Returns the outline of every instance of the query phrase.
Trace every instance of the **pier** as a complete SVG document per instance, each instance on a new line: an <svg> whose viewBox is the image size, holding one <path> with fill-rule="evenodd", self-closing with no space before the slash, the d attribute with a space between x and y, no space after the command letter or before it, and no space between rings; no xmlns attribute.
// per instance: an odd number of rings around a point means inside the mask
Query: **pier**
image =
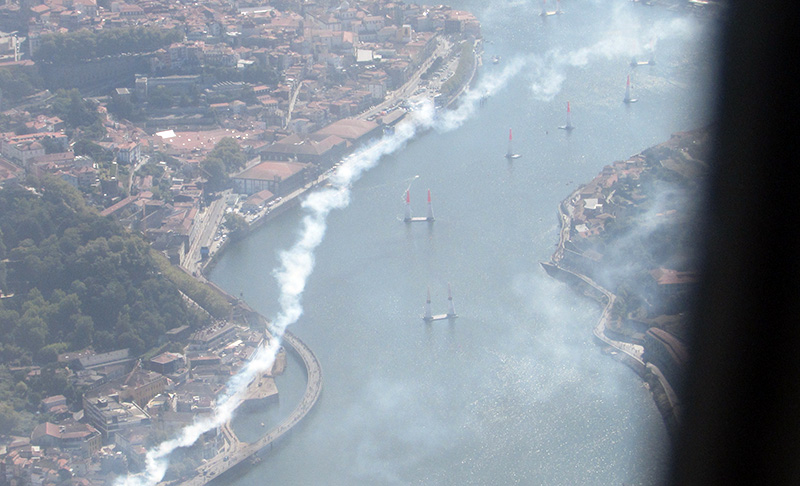
<svg viewBox="0 0 800 486"><path fill-rule="evenodd" d="M302 399L289 416L273 428L265 435L255 442L250 443L242 442L238 439L228 423L224 424L221 428L225 443L218 454L196 469L194 476L181 481L169 483L190 486L199 486L204 485L245 461L251 461L257 459L257 455L267 452L272 449L273 445L287 433L308 414L319 398L322 388L322 375L320 363L309 347L290 332L286 332L283 337L283 344L298 355L302 360L306 369L307 385ZM165 486L168 483L160 483Z"/></svg>

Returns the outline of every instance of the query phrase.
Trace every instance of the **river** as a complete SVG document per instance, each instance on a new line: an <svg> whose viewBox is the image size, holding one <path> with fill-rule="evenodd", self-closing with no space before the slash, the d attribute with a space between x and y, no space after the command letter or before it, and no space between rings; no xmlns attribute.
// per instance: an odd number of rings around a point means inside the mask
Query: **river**
<svg viewBox="0 0 800 486"><path fill-rule="evenodd" d="M591 335L601 308L546 275L538 261L548 260L558 240L557 204L579 185L595 176L604 166L668 139L671 133L708 124L708 97L713 69L714 22L687 13L618 0L563 1L563 15L539 18L540 2L483 2L468 0L449 3L478 15L486 43L481 79L515 62L525 63L518 73L455 131L428 131L382 161L352 185L350 206L329 214L325 239L315 252L316 264L303 295L303 316L289 329L312 348L321 362L324 379L322 398L306 419L258 465L229 474L226 484L358 485L387 484L605 484L658 484L669 461L668 435L651 397L634 372L600 352ZM271 272L279 266L278 253L294 245L300 225L301 210L281 217L227 248L209 278L271 319L278 311L278 286ZM267 411L238 415L233 426L243 440L253 440L291 410L301 397L305 381L299 361L290 361L287 373L278 379L281 402ZM459 319L425 324L420 318L428 287L434 314L447 312L447 284L451 286ZM414 215L425 216L425 192L431 189L436 223L402 223L404 194L409 185ZM504 158L509 128L514 129L514 150L523 156L510 162ZM630 67L631 53L638 50L645 61L652 52L656 65ZM631 77L637 104L622 104L627 74ZM564 132L566 101L571 101L574 131Z"/></svg>

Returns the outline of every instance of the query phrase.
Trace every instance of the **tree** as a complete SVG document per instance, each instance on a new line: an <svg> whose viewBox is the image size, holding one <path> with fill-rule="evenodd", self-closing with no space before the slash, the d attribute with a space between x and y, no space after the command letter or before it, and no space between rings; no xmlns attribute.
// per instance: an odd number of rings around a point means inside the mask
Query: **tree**
<svg viewBox="0 0 800 486"><path fill-rule="evenodd" d="M60 342L47 345L41 348L37 354L37 360L41 363L48 364L56 362L59 354L65 352L69 349L69 345L66 343Z"/></svg>
<svg viewBox="0 0 800 486"><path fill-rule="evenodd" d="M231 212L226 214L225 213L224 224L228 230L232 239L239 238L245 234L250 227L244 217L236 213Z"/></svg>
<svg viewBox="0 0 800 486"><path fill-rule="evenodd" d="M206 158L206 160L220 160L224 165L226 171L231 172L243 168L246 162L246 155L242 151L237 141L230 137L225 137L218 142Z"/></svg>
<svg viewBox="0 0 800 486"><path fill-rule="evenodd" d="M215 158L206 158L200 165L201 168L204 174L207 178L206 189L215 192L220 191L230 186L230 180L224 164L222 160Z"/></svg>
<svg viewBox="0 0 800 486"><path fill-rule="evenodd" d="M92 337L94 334L94 323L91 317L83 315L80 315L74 318L74 332L70 338L71 348L74 349L82 349L91 345L92 345Z"/></svg>
<svg viewBox="0 0 800 486"><path fill-rule="evenodd" d="M2 90L3 101L3 105L11 104L15 104L23 98L32 95L42 88L44 84L42 79L35 68L28 68L17 66L0 69L0 90Z"/></svg>
<svg viewBox="0 0 800 486"><path fill-rule="evenodd" d="M69 90L58 90L51 102L51 109L54 114L64 120L67 125L74 127L88 126L95 122L99 117L96 105L92 102L84 99L77 89Z"/></svg>
<svg viewBox="0 0 800 486"><path fill-rule="evenodd" d="M0 402L0 433L6 435L11 434L16 427L19 421L18 413L13 409L9 403Z"/></svg>
<svg viewBox="0 0 800 486"><path fill-rule="evenodd" d="M154 108L166 109L172 106L173 104L172 96L168 89L162 86L158 86L149 93L148 98L148 104Z"/></svg>
<svg viewBox="0 0 800 486"><path fill-rule="evenodd" d="M33 59L37 62L61 65L79 62L107 56L114 56L126 53L141 53L152 52L184 39L184 33L179 29L165 29L158 27L147 27L132 27L112 29L104 29L98 32L93 32L87 29L66 33L45 34L41 37L38 49L33 54Z"/></svg>
<svg viewBox="0 0 800 486"><path fill-rule="evenodd" d="M76 155L86 155L97 161L103 162L101 161L109 162L113 160L114 156L112 152L97 144L89 140L84 139L78 140L73 144L73 150Z"/></svg>

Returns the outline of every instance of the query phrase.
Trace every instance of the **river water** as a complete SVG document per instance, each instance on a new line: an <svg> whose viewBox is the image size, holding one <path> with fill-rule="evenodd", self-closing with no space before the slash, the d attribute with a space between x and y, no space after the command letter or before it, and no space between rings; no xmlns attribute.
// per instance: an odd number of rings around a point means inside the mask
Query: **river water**
<svg viewBox="0 0 800 486"><path fill-rule="evenodd" d="M322 365L324 381L320 402L289 437L259 464L233 473L226 482L239 485L262 484L547 484L659 484L669 459L666 430L649 393L632 371L602 353L590 334L601 309L545 274L538 261L548 260L558 239L557 204L579 185L593 178L604 166L668 139L673 132L695 128L708 123L709 73L713 71L714 22L685 13L618 0L563 1L564 15L539 18L540 2L482 2L471 0L450 3L478 15L486 42L481 79L519 61L523 68L458 129L423 133L354 182L349 207L329 214L324 242L316 250L316 265L303 294L304 314L289 329L313 349ZM300 225L301 210L283 216L227 249L209 278L271 319L278 311L278 286L271 272L279 266L278 253L294 245ZM253 440L291 411L302 395L305 379L299 361L290 361L287 373L278 380L280 403L262 412L238 415L233 425L243 440ZM404 192L410 186L414 215L425 216L425 191L432 190L436 223L402 223ZM451 284L459 319L425 324L420 318L428 287L434 314L447 312L447 283ZM523 156L509 163L504 157L509 127L514 129L514 150ZM628 106L622 102L628 73L639 101ZM572 102L574 132L563 132L566 101ZM632 52L647 60L653 52L655 66L629 67Z"/></svg>

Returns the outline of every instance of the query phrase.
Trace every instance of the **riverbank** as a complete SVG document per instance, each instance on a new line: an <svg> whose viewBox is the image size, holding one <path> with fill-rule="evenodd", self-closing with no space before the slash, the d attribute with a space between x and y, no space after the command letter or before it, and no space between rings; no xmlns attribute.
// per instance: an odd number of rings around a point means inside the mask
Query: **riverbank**
<svg viewBox="0 0 800 486"><path fill-rule="evenodd" d="M558 245L549 262L540 262L548 275L564 282L602 306L601 314L592 331L596 341L611 357L627 365L642 378L664 420L669 434L674 437L680 418L681 403L674 386L680 381L685 363L685 318L682 307L691 288L693 272L681 269L682 279L664 279L663 274L676 275L676 270L648 266L649 257L642 259L650 249L645 247L635 256L629 253L613 255L619 240L638 230L649 234L659 230L656 242L666 238L684 242L683 235L669 234L670 229L684 226L689 219L687 203L699 188L707 166L703 156L709 135L707 129L674 134L669 141L659 144L629 158L605 167L601 173L588 183L580 186L558 205L560 229ZM676 244L666 261L690 261L691 246ZM628 264L636 269L618 280L607 281L608 265L614 268ZM675 314L680 318L680 324L667 327L656 324ZM659 197L668 183L670 202L665 204ZM622 291L622 297L607 288L609 282ZM652 227L641 231L645 219ZM643 285L651 285L654 289L639 289ZM633 289L642 294L632 297ZM598 283L598 278L605 279L606 283ZM657 202L665 207L653 206Z"/></svg>
<svg viewBox="0 0 800 486"><path fill-rule="evenodd" d="M181 484L204 484L240 464L259 461L258 456L268 451L306 415L308 414L320 397L322 385L322 373L320 364L313 352L299 339L287 331L283 337L288 350L301 358L303 362L307 379L306 388L302 399L287 418L270 430L256 442L248 443L241 442L227 423L224 428L226 444L218 454L198 469L195 476ZM335 167L289 194L282 197L279 201L247 221L248 225L246 230L238 235L236 239L246 238L251 232L274 219L291 211L298 207L307 193L327 183L329 177L336 171ZM198 262L193 274L198 279L212 286L235 304L240 311L262 322L264 326L268 325L266 318L254 311L241 300L229 294L206 278L206 272L210 271L224 253L231 239L214 240L213 250L208 258ZM470 74L459 89L449 97L447 105L460 96L473 80L479 64L480 50L477 43L473 43L473 58ZM212 231L204 230L205 234L218 234L226 204L230 203L233 195L225 194L209 212L216 216L217 225ZM263 403L277 394L277 388L265 394L263 390L259 390L256 384L248 392L248 401ZM419 75L429 67L430 61L422 65L402 91L413 90L419 81ZM395 98L386 102L395 106L405 100ZM457 63L460 59L456 56L449 61ZM367 112L358 117L368 117Z"/></svg>
<svg viewBox="0 0 800 486"><path fill-rule="evenodd" d="M450 43L443 40L440 45L418 69L402 87L393 92L391 97L357 116L360 119L367 119L388 109L402 110L403 114L393 122L400 123L408 112L400 105L412 98L407 95L412 92L418 98L428 98L433 103L439 95L438 91L426 89L425 93L418 93L422 73L427 71L437 56L447 57L448 61L440 70L454 72L460 60L461 43ZM284 196L278 201L246 219L248 226L243 234L238 235L238 239L247 237L249 233L278 217L301 205L303 197L311 191L328 183L328 180L334 173L338 164L321 174L314 180ZM220 240L213 240L207 245L209 249L208 258L203 259L197 258L187 257L184 267L201 280L207 282L206 273L213 269L217 261L224 253L231 239L227 238ZM472 84L482 63L482 43L480 39L467 39L462 42L471 42L472 46L471 52L473 56L469 73L458 88L452 91L445 101L440 103L443 108L451 106ZM218 214L213 231L203 231L207 235L220 234L223 222L221 207L217 207L208 211ZM199 248L199 244L195 243L191 246ZM218 204L225 201L219 200L214 202Z"/></svg>

